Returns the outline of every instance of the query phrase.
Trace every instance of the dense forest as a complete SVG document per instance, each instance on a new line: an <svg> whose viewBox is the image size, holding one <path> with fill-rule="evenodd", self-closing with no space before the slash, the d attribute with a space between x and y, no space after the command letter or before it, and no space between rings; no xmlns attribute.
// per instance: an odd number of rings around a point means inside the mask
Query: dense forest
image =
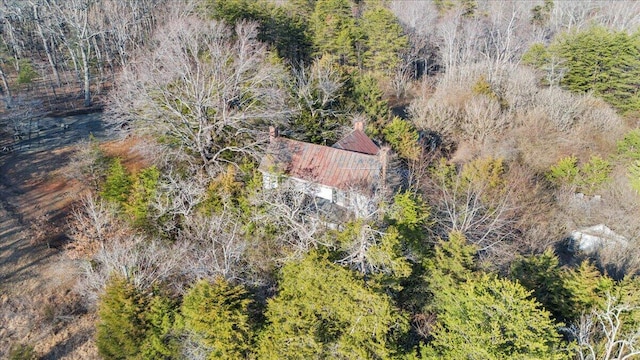
<svg viewBox="0 0 640 360"><path fill-rule="evenodd" d="M67 251L86 265L76 290L98 318L94 338L98 353L105 359L335 359L640 359L640 40L640 3L628 1L342 0L4 0L1 5L0 73L5 106L19 116L68 101L81 101L83 107L99 107L116 134L139 140L145 166L127 167L123 158L108 155L93 139L76 151L73 174L92 188L77 204L69 225L73 229ZM348 133L355 121L365 121L367 135L378 144L391 147L391 185L374 196L375 210L366 216L349 216L340 227L325 226L308 213L306 197L291 185L266 190L258 166L269 142L269 126L277 126L286 138L329 146ZM615 234L591 248L581 248L571 234L598 225Z"/></svg>

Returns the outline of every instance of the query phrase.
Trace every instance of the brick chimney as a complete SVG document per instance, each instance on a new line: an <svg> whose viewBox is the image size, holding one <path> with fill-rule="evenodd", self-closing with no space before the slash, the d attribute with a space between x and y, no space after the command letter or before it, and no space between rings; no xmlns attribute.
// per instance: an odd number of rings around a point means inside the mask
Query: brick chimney
<svg viewBox="0 0 640 360"><path fill-rule="evenodd" d="M270 142L274 142L277 137L279 136L279 132L277 128L278 127L270 126L269 129L269 140Z"/></svg>
<svg viewBox="0 0 640 360"><path fill-rule="evenodd" d="M364 121L360 120L358 120L354 122L354 130L364 131Z"/></svg>

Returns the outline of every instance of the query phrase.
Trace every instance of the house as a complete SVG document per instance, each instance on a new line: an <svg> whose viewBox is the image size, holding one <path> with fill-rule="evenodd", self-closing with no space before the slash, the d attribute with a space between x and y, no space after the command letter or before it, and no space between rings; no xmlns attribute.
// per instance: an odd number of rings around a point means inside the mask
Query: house
<svg viewBox="0 0 640 360"><path fill-rule="evenodd" d="M570 250L582 252L586 254L591 254L602 248L621 247L623 248L628 246L628 240L615 232L603 224L599 224L590 227L572 231L570 235Z"/></svg>
<svg viewBox="0 0 640 360"><path fill-rule="evenodd" d="M347 210L362 218L372 211L372 198L379 191L385 188L385 184L389 149L386 147L380 148L363 132L363 122L356 122L353 130L331 147L298 141L279 136L278 128L270 127L269 142L266 154L261 161L259 168L263 176L263 185L265 189L277 188L282 180L293 182L295 188L307 194Z"/></svg>

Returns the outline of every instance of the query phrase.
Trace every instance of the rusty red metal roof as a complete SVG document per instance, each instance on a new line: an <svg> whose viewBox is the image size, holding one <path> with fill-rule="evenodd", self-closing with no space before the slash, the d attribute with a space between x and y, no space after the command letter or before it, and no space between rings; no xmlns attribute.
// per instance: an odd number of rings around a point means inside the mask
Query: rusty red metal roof
<svg viewBox="0 0 640 360"><path fill-rule="evenodd" d="M356 190L370 194L378 184L381 174L382 164L378 156L331 147L302 142L280 137L271 140L267 153L260 163L259 170L271 173L278 173L310 182L344 190Z"/></svg>
<svg viewBox="0 0 640 360"><path fill-rule="evenodd" d="M362 130L356 129L333 145L334 149L335 148L341 149L349 151L372 155L377 155L380 150L378 146L365 134Z"/></svg>

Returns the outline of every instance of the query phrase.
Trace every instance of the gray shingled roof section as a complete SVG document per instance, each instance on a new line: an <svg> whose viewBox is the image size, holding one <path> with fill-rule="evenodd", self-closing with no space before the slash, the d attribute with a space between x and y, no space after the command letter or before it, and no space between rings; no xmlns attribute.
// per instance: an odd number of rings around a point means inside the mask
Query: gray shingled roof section
<svg viewBox="0 0 640 360"><path fill-rule="evenodd" d="M332 147L344 150L366 154L373 155L377 155L380 150L378 146L361 130L353 130L352 132L337 142Z"/></svg>
<svg viewBox="0 0 640 360"><path fill-rule="evenodd" d="M382 166L378 156L366 154L303 142L279 137L270 142L267 153L262 160L258 170L265 172L278 173L303 180L344 190L357 190L366 194L370 194L378 183Z"/></svg>

